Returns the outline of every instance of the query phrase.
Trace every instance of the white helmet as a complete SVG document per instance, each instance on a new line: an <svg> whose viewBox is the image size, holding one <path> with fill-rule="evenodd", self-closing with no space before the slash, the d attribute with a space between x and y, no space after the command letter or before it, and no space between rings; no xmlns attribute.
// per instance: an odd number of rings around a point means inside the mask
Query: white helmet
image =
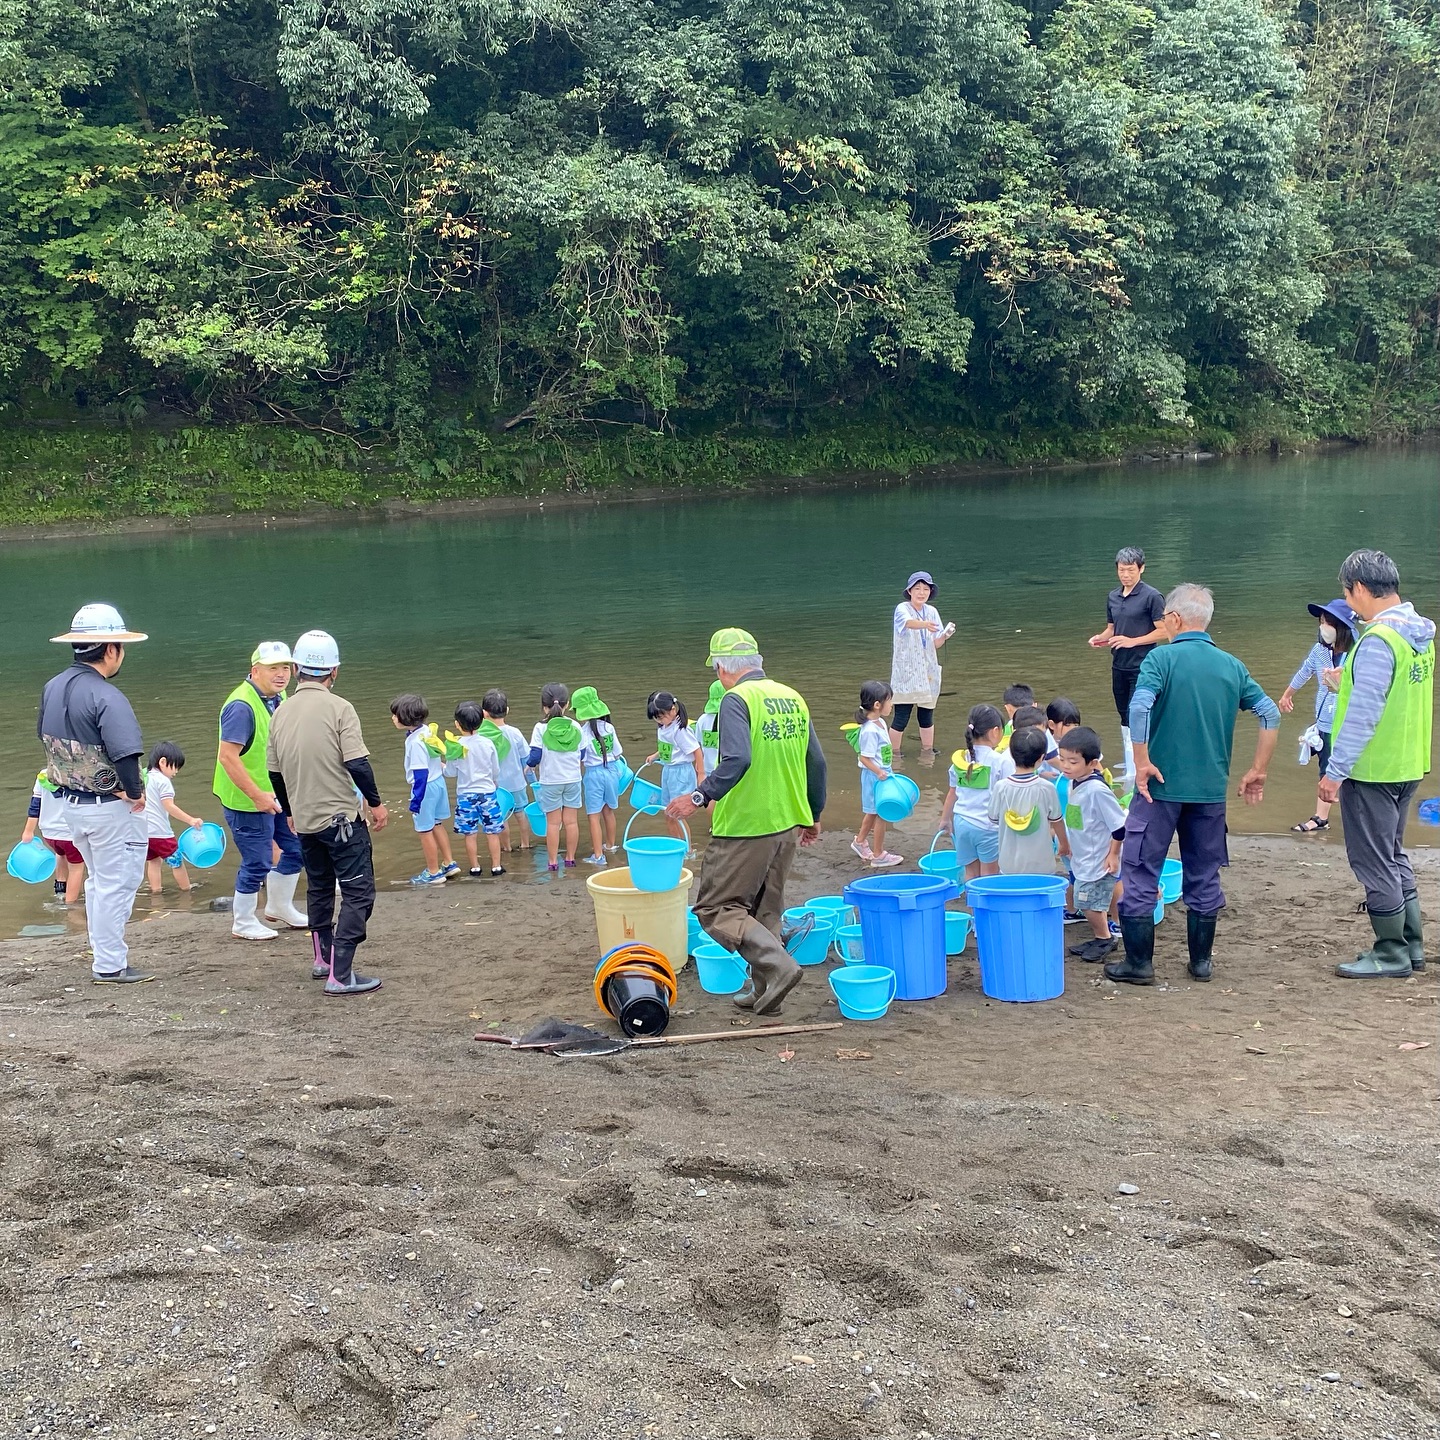
<svg viewBox="0 0 1440 1440"><path fill-rule="evenodd" d="M96 645L110 643L119 644L141 642L148 638L147 634L128 630L119 612L114 606L101 602L85 604L74 615L70 632L51 638L53 643L69 643L73 645Z"/></svg>
<svg viewBox="0 0 1440 1440"><path fill-rule="evenodd" d="M340 666L340 655L337 643L329 633L322 630L309 630L297 640L292 652L294 663L304 671L327 672Z"/></svg>

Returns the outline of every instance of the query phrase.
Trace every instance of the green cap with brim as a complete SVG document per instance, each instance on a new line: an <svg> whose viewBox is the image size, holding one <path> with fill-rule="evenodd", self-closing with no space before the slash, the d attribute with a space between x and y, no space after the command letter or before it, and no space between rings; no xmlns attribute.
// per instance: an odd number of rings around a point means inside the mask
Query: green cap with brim
<svg viewBox="0 0 1440 1440"><path fill-rule="evenodd" d="M709 658L706 663L713 666L718 660L731 656L742 656L758 654L758 646L753 636L747 631L732 626L715 632L711 637Z"/></svg>
<svg viewBox="0 0 1440 1440"><path fill-rule="evenodd" d="M724 687L719 680L712 682L709 692L709 697L702 713L708 714L715 714L719 712L724 695Z"/></svg>
<svg viewBox="0 0 1440 1440"><path fill-rule="evenodd" d="M587 686L578 688L574 693L572 702L575 718L580 721L605 718L609 713L608 708L600 698L596 687Z"/></svg>

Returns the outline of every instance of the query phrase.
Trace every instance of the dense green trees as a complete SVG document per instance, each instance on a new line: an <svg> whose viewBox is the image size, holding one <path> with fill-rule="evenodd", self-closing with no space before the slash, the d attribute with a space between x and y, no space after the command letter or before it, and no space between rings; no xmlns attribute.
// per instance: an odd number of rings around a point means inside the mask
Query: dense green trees
<svg viewBox="0 0 1440 1440"><path fill-rule="evenodd" d="M0 371L11 416L61 404L132 416L158 404L216 418L268 416L413 440L451 424L562 431L575 422L695 428L885 410L994 428L1211 420L1239 427L1264 404L1310 429L1372 435L1430 425L1436 417L1440 24L1426 0L1347 0L1275 14L1248 0L904 0L279 0L0 0Z"/></svg>

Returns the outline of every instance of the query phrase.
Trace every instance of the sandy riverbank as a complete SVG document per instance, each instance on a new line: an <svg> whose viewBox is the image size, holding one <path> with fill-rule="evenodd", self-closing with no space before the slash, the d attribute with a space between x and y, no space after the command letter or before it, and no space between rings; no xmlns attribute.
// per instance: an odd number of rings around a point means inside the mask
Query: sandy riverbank
<svg viewBox="0 0 1440 1440"><path fill-rule="evenodd" d="M1121 992L1075 962L1064 999L1035 1008L994 1005L980 994L972 947L941 1000L895 1007L886 1022L778 1043L749 1042L567 1062L473 1044L476 1028L520 1028L547 1012L590 1020L594 934L583 880L488 882L382 896L366 961L387 983L375 998L326 1003L310 980L303 937L244 948L221 915L164 913L134 928L135 960L164 978L128 992L92 988L73 939L0 944L0 1087L7 1120L0 1173L0 1434L365 1436L1044 1437L1408 1437L1434 1434L1440 1407L1440 1204L1435 1200L1437 1053L1399 1046L1435 1039L1440 965L1410 982L1344 986L1328 972L1367 932L1340 855L1286 840L1237 839L1213 985L1185 981L1180 913L1160 928L1157 989ZM854 872L842 835L800 860L796 898L832 890ZM686 975L675 1030L716 1029L740 1017ZM786 1021L835 1018L823 978L813 972L784 1008ZM1429 900L1440 857L1423 854Z"/></svg>

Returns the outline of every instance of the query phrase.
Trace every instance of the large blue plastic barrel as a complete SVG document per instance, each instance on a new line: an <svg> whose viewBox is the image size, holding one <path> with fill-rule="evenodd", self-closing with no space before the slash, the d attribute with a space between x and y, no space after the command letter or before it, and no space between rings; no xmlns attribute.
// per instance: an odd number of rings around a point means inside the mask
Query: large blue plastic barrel
<svg viewBox="0 0 1440 1440"><path fill-rule="evenodd" d="M1067 881L1063 876L1000 875L971 880L966 887L974 916L982 991L991 998L1019 1002L1048 1000L1062 995L1064 987L1064 899Z"/></svg>
<svg viewBox="0 0 1440 1440"><path fill-rule="evenodd" d="M946 986L945 902L959 897L959 888L951 881L926 875L881 875L858 879L845 887L844 897L858 912L865 964L893 969L897 978L896 999L903 1000L929 999L944 993Z"/></svg>

